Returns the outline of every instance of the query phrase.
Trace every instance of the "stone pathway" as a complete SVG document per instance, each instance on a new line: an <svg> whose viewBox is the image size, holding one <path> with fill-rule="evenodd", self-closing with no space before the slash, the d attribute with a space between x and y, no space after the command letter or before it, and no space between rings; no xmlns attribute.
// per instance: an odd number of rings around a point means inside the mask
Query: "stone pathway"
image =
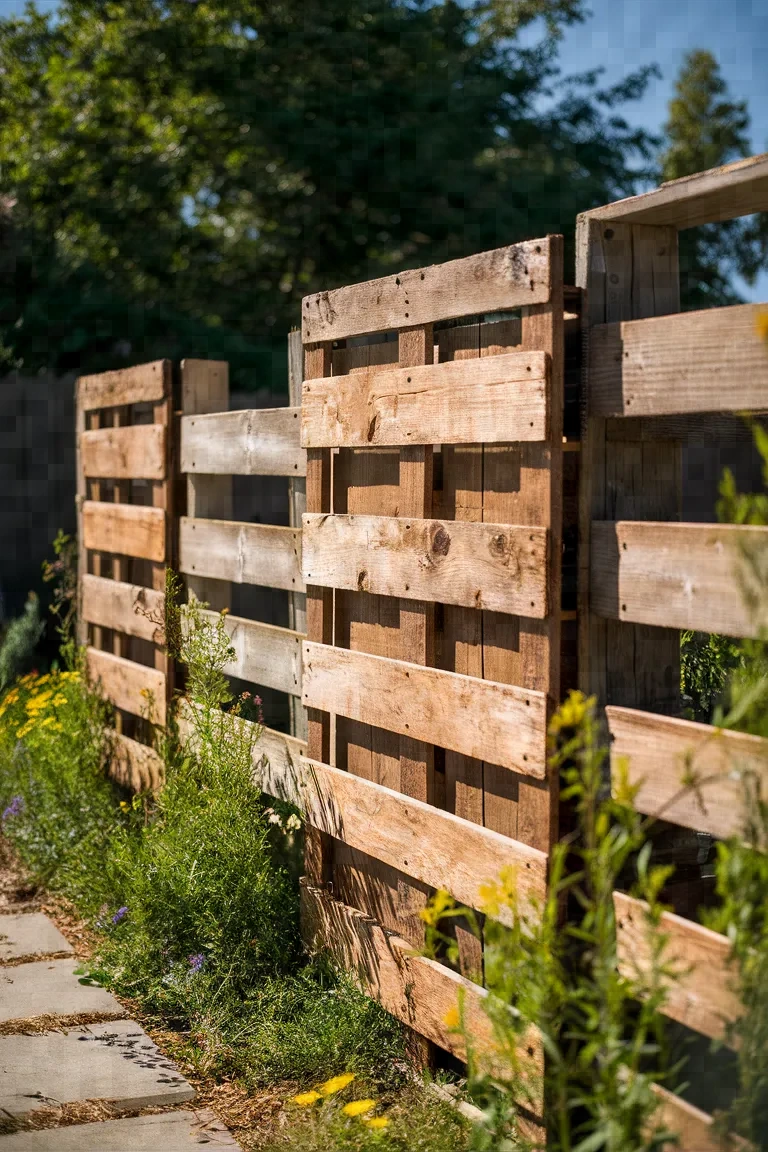
<svg viewBox="0 0 768 1152"><path fill-rule="evenodd" d="M135 1113L150 1107L169 1108L194 1099L195 1091L113 996L101 987L79 982L72 947L49 918L39 911L0 913L0 1134L0 1152L183 1152L198 1143L235 1150L239 1149L227 1129L210 1112L178 1110L90 1123L24 1130L24 1122L40 1110L96 1101Z"/></svg>

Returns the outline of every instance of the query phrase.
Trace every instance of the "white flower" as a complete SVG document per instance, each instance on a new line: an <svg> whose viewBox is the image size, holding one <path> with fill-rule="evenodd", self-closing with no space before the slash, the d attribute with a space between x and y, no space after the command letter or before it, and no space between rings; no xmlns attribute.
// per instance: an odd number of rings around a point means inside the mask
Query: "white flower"
<svg viewBox="0 0 768 1152"><path fill-rule="evenodd" d="M286 822L286 830L299 830L301 827L301 822L297 815L291 814L288 818Z"/></svg>

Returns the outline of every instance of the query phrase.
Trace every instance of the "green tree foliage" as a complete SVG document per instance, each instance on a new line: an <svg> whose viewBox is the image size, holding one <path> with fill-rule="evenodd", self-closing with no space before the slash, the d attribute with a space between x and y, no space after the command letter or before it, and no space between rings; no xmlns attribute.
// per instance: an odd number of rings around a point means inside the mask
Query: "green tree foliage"
<svg viewBox="0 0 768 1152"><path fill-rule="evenodd" d="M557 74L557 39L563 26L583 16L582 0L280 0L63 0L55 19L29 9L23 18L0 21L0 168L6 220L5 260L15 271L0 287L0 367L96 369L159 354L227 356L241 385L269 369L269 348L282 348L285 331L298 317L298 300L308 291L374 276L402 266L442 260L555 230L571 233L576 212L635 190L637 173L647 174L651 140L622 119L617 108L642 92L648 69L601 93L595 73L563 82ZM531 24L541 33L534 46L522 46L518 32Z"/></svg>
<svg viewBox="0 0 768 1152"><path fill-rule="evenodd" d="M675 95L669 105L669 118L664 128L667 145L661 161L661 180L671 181L748 156L752 151L748 133L750 120L746 102L732 100L714 57L709 51L695 50L686 56L675 86ZM712 224L680 233L681 298L684 310L738 303L741 298L733 287L733 277L738 274L751 284L768 256L768 232L763 219L757 217Z"/></svg>

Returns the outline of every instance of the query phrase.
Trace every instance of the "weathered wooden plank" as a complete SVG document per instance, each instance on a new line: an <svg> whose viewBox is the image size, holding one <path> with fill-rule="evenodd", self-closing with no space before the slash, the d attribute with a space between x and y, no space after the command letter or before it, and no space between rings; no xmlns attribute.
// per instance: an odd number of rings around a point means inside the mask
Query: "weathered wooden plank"
<svg viewBox="0 0 768 1152"><path fill-rule="evenodd" d="M311 584L518 614L541 619L547 614L547 529L482 523L371 516L320 515L304 515L303 559L304 579Z"/></svg>
<svg viewBox="0 0 768 1152"><path fill-rule="evenodd" d="M678 1134L680 1152L728 1152L737 1146L722 1138L715 1129L713 1117L707 1114L660 1086L654 1084L652 1089L660 1102L653 1121Z"/></svg>
<svg viewBox="0 0 768 1152"><path fill-rule="evenodd" d="M82 576L81 593L81 614L87 622L156 643L163 643L164 594L159 591L121 581L108 579L86 573Z"/></svg>
<svg viewBox="0 0 768 1152"><path fill-rule="evenodd" d="M171 360L161 360L147 364L79 378L77 387L81 408L85 411L114 406L158 401L168 395L171 387Z"/></svg>
<svg viewBox="0 0 768 1152"><path fill-rule="evenodd" d="M590 372L589 405L590 415L601 417L622 416L645 417L704 412L765 412L768 408L768 357L757 329L757 318L763 306L747 304L730 307L600 325L591 329L589 346Z"/></svg>
<svg viewBox="0 0 768 1152"><path fill-rule="evenodd" d="M95 501L85 501L82 510L83 531L85 547L93 550L146 559L160 563L166 561L166 515L163 509L123 504L113 504Z"/></svg>
<svg viewBox="0 0 768 1152"><path fill-rule="evenodd" d="M236 653L235 659L223 668L225 673L261 686L294 695L301 695L302 642L306 638L303 634L284 628L234 616L228 615L225 619L225 625ZM201 614L212 621L218 619L218 612L205 611Z"/></svg>
<svg viewBox="0 0 768 1152"><path fill-rule="evenodd" d="M146 716L153 724L164 725L166 720L166 678L163 672L133 662L124 658L89 647L86 651L86 662L89 679L100 687L105 697L117 707L138 716Z"/></svg>
<svg viewBox="0 0 768 1152"><path fill-rule="evenodd" d="M422 801L332 767L310 760L302 760L292 771L271 767L263 770L260 783L264 791L299 806L312 826L434 888L444 889L466 906L477 908L482 904L481 886L498 879L505 866L514 869L522 909L535 916L531 900L541 907L546 893L547 855ZM498 919L511 924L512 911L503 908Z"/></svg>
<svg viewBox="0 0 768 1152"><path fill-rule="evenodd" d="M367 282L305 297L302 308L302 341L330 341L362 334L412 326L463 316L516 308L523 305L546 303L549 298L549 240L541 238L438 265L408 270Z"/></svg>
<svg viewBox="0 0 768 1152"><path fill-rule="evenodd" d="M604 224L609 221L650 225L668 225L683 229L768 210L768 152L663 184L658 189L609 204L582 214L579 219L588 217Z"/></svg>
<svg viewBox="0 0 768 1152"><path fill-rule="evenodd" d="M386 370L370 369L354 374L304 382L302 406L302 442L308 447L359 447L416 444L428 445L458 443L545 440L548 426L547 389L549 371L548 358L545 352L514 352L503 355Z"/></svg>
<svg viewBox="0 0 768 1152"><path fill-rule="evenodd" d="M300 445L300 407L287 407L267 410L243 410L182 417L181 425L181 472L214 475L251 475L306 476L306 453Z"/></svg>
<svg viewBox="0 0 768 1152"><path fill-rule="evenodd" d="M472 1040L474 1054L485 1068L501 1071L503 1066L490 1019L483 1007L488 991L437 962L417 954L408 942L386 932L364 914L333 899L318 888L302 883L302 914L310 947L317 951L326 951L349 972L361 988L398 1019L460 1059L466 1060L467 1053L462 1033L451 1031L445 1022L447 1014L458 1007L461 998L465 1023ZM521 1041L518 1051L522 1074L530 1076L530 1090L540 1100L540 1085L543 1069L542 1048L538 1037L532 1029Z"/></svg>
<svg viewBox="0 0 768 1152"><path fill-rule="evenodd" d="M109 776L122 786L135 793L161 788L165 776L163 759L155 750L121 733L114 733L112 737L112 752L108 770Z"/></svg>
<svg viewBox="0 0 768 1152"><path fill-rule="evenodd" d="M81 457L84 474L88 477L100 477L118 479L134 479L163 480L166 474L166 427L160 424L108 428L84 432L81 436Z"/></svg>
<svg viewBox="0 0 768 1152"><path fill-rule="evenodd" d="M540 779L546 778L546 694L396 660L314 643L304 644L303 696L305 704L471 756Z"/></svg>
<svg viewBox="0 0 768 1152"><path fill-rule="evenodd" d="M179 523L179 571L196 577L200 576L239 583L247 583L293 591L304 591L301 573L301 532L285 527L183 517Z"/></svg>
<svg viewBox="0 0 768 1152"><path fill-rule="evenodd" d="M768 788L768 741L752 735L716 728L712 726L620 707L607 707L606 714L611 738L611 762L614 787L619 783L621 770L626 763L630 783L640 788L634 802L639 811L651 815L659 814L669 822L700 831L706 831L719 838L745 834L749 815L746 806L745 778L749 776L762 782L763 794ZM694 772L698 782L696 788L684 787L683 781Z"/></svg>
<svg viewBox="0 0 768 1152"><path fill-rule="evenodd" d="M603 617L671 628L700 630L747 637L756 636L765 623L763 602L754 609L746 602L744 581L748 579L748 555L762 555L768 546L768 530L763 526L690 524L629 521L593 521L591 550L593 611Z"/></svg>
<svg viewBox="0 0 768 1152"><path fill-rule="evenodd" d="M713 1038L727 1041L727 1025L742 1014L742 1006L733 989L737 974L729 962L731 948L728 938L672 913L663 912L658 929L649 927L644 902L614 891L619 969L629 975L648 972L651 960L649 931L664 933L668 938L663 960L676 970L676 977L669 981L667 999L662 1009L664 1014L698 1032Z"/></svg>

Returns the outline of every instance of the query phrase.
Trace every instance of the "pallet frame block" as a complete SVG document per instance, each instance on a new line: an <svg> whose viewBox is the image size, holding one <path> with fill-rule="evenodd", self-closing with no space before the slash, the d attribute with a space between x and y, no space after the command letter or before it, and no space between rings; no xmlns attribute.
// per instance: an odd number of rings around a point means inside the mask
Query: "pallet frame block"
<svg viewBox="0 0 768 1152"><path fill-rule="evenodd" d="M167 360L79 379L76 384L77 492L79 568L78 601L78 642L87 649L88 672L117 707L113 767L116 778L138 789L158 786L162 776L162 761L147 743L150 731L146 724L163 723L173 687L172 666L163 648L165 567L173 562L172 366Z"/></svg>
<svg viewBox="0 0 768 1152"><path fill-rule="evenodd" d="M563 377L563 294L561 237L550 237L465 261L445 267L455 292L449 306L439 286L442 267L414 272L308 299L303 309L305 401L312 400L303 418L307 463L307 530L313 525L313 542L351 523L359 525L361 542L374 518L390 537L434 518L440 497L446 504L437 527L483 538L483 522L547 539L537 556L544 573L533 618L508 615L518 604L507 599L505 615L478 602L440 607L440 622L435 620L436 593L423 581L401 587L386 578L386 554L381 561L381 576L361 583L354 559L364 564L365 548L340 548L338 565L316 561L327 554L319 543L306 569L308 620L304 681L309 720L308 757L490 828L546 855L557 835L558 793L543 752L547 720L560 698ZM421 738L417 711L408 719L406 696L397 726L386 728L388 706L385 692L374 709L364 690L345 702L334 694L334 670L324 670L321 686L313 661L339 660L390 678L419 664L439 670L425 673L425 680L447 676L446 685L486 678L537 701L541 748L533 778L468 756L435 747L439 725L427 725ZM391 392L419 382L450 404L469 380L495 381L500 404L505 399L494 360L462 369L461 362L495 357L512 390L521 367L546 366L546 395L537 394L531 411L537 434L514 443L472 443L469 431L462 432L460 411L441 415L443 488L435 489L432 433L421 432L407 403L401 434ZM424 939L418 913L430 893L426 882L330 837L327 825L311 834L312 851L307 870L315 887L333 880L334 894L416 946ZM445 327L436 334L433 323L449 316L467 316L486 290L469 278L470 265L494 269L532 256L535 262L535 303L523 305L522 319ZM465 970L476 975L482 970L482 951L468 932L459 939ZM495 306L512 309L524 302L514 277ZM403 313L393 342L366 335L389 328L401 301ZM365 414L379 405L373 436ZM418 1032L418 1011L409 1022ZM547 429L540 424L543 400Z"/></svg>

